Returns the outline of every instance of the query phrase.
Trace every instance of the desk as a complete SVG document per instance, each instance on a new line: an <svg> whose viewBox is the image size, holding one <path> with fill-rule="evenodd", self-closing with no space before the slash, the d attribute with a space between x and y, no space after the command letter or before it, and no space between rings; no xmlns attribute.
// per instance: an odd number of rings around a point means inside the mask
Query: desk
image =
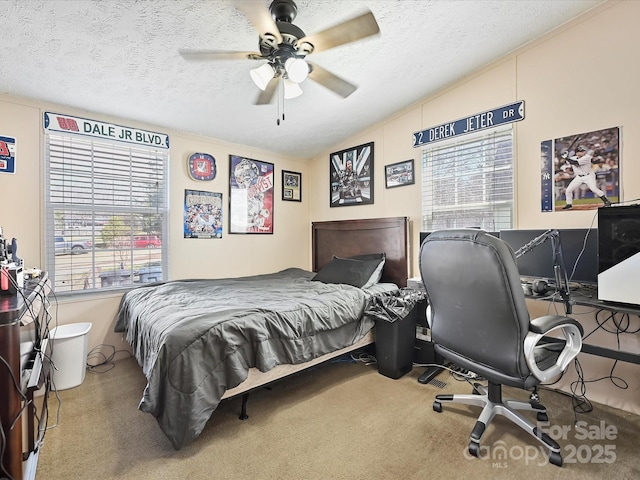
<svg viewBox="0 0 640 480"><path fill-rule="evenodd" d="M41 351L46 351L46 322L44 318L46 311L45 307L48 282L47 275L41 278L27 283L18 295L8 296L0 296L0 360L0 384L3 388L0 392L0 419L6 442L2 463L6 472L12 479L19 480L35 477L38 454L35 432L36 426L34 421L37 412L33 400L34 392L42 386L49 374L48 369L42 364L42 353L31 350L30 357L26 363L21 360L20 349L21 345L20 332L22 325L31 323L40 330L37 334ZM23 425L19 418L27 415L27 438L26 453L23 453ZM46 406L46 397L42 405ZM27 407L22 409L26 401Z"/></svg>
<svg viewBox="0 0 640 480"><path fill-rule="evenodd" d="M597 289L594 285L593 287L583 287L570 290L570 297L569 301L571 305L579 305L607 311L630 315L640 316L640 306L625 305L602 301L597 298ZM636 353L621 351L583 343L581 352L635 364L640 364L640 352ZM549 296L543 297L532 295L525 295L529 299L548 301L555 301L562 303L561 299L554 296Z"/></svg>

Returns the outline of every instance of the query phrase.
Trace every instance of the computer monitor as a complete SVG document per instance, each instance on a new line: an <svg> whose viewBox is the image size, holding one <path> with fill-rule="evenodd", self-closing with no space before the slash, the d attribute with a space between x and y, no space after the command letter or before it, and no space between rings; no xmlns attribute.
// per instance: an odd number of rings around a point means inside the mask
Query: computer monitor
<svg viewBox="0 0 640 480"><path fill-rule="evenodd" d="M558 229L566 273L570 281L585 284L597 285L598 263L598 240L597 229ZM545 279L553 281L555 279L552 244L551 239L547 240L516 259L521 276L537 279ZM502 230L499 237L510 245L514 252L546 232L548 230Z"/></svg>
<svg viewBox="0 0 640 480"><path fill-rule="evenodd" d="M570 281L579 283L597 285L598 271L598 230L594 228L590 229L560 229L560 236L565 264Z"/></svg>

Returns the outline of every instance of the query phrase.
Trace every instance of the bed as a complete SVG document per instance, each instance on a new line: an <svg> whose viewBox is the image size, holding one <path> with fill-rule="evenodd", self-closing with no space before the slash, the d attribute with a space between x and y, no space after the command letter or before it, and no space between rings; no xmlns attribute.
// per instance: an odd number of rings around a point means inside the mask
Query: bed
<svg viewBox="0 0 640 480"><path fill-rule="evenodd" d="M197 438L221 400L243 394L242 417L246 417L246 398L250 390L372 343L374 321L363 313L374 297L406 286L409 268L409 225L406 216L374 219L319 222L312 223L312 271L292 268L268 274L237 278L178 280L138 287L127 292L122 299L114 331L123 332L148 380L138 409L153 415L175 449L180 449ZM377 262L381 253L384 261Z"/></svg>

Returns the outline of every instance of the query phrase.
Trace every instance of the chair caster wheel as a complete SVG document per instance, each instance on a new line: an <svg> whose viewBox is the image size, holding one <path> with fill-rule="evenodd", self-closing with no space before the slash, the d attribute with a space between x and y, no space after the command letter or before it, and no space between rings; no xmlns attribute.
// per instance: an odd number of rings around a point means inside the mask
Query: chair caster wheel
<svg viewBox="0 0 640 480"><path fill-rule="evenodd" d="M549 459L550 463L557 466L561 467L563 463L562 455L558 452L550 452Z"/></svg>
<svg viewBox="0 0 640 480"><path fill-rule="evenodd" d="M480 445L474 442L470 442L468 446L468 450L470 454L476 457L479 457L480 451Z"/></svg>
<svg viewBox="0 0 640 480"><path fill-rule="evenodd" d="M433 405L433 409L434 411L439 413L442 412L442 404L438 401L434 401Z"/></svg>
<svg viewBox="0 0 640 480"><path fill-rule="evenodd" d="M540 422L548 422L548 417L546 413L544 412L538 412L537 415L537 420Z"/></svg>

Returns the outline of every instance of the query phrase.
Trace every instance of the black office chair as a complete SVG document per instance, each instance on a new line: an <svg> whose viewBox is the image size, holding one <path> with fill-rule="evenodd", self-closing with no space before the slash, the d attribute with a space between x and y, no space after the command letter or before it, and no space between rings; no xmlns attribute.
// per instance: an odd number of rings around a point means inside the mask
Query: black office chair
<svg viewBox="0 0 640 480"><path fill-rule="evenodd" d="M561 467L562 461L560 446L517 410L536 411L538 421L548 421L545 407L539 403L537 385L558 378L581 349L583 329L578 322L566 316L549 315L531 320L528 311L513 251L505 242L478 229L435 230L420 246L420 271L427 293L429 305L427 315L435 351L445 359L488 380L488 389L476 382L470 395L437 395L432 408L437 412L442 412L442 402L454 402L484 407L470 436L469 451L473 456L480 456L480 439L495 415L503 415L537 439L549 449L549 461ZM528 402L524 402L502 399L502 385L533 391ZM542 337L559 328L565 338Z"/></svg>

